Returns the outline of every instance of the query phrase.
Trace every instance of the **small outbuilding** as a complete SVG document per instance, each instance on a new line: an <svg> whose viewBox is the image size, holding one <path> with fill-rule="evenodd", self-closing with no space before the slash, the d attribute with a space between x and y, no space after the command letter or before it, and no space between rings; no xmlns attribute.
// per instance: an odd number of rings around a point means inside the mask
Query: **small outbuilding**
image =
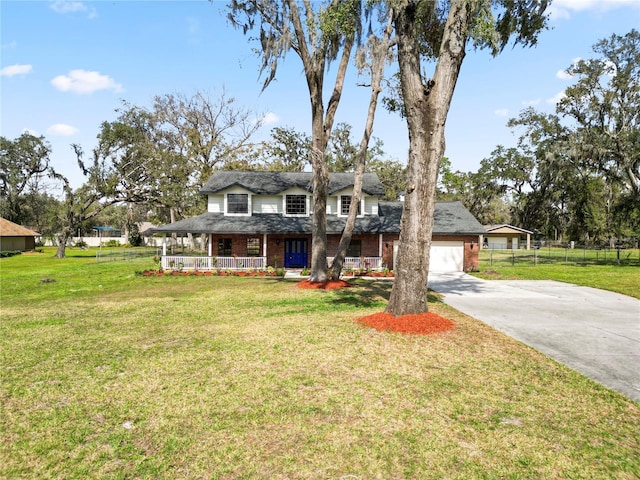
<svg viewBox="0 0 640 480"><path fill-rule="evenodd" d="M0 251L29 251L35 249L35 237L39 237L40 234L32 230L26 228L0 217Z"/></svg>
<svg viewBox="0 0 640 480"><path fill-rule="evenodd" d="M528 250L531 248L531 236L533 232L516 226L505 224L499 225L488 225L484 226L485 232L482 238L482 248L486 249L505 250L511 249L516 250L524 248Z"/></svg>

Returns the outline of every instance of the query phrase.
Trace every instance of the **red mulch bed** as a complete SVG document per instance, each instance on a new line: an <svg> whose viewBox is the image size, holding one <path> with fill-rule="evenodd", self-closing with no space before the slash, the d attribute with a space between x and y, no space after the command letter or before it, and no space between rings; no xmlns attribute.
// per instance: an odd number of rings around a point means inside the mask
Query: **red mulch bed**
<svg viewBox="0 0 640 480"><path fill-rule="evenodd" d="M387 331L411 334L430 334L442 332L454 329L456 325L451 321L431 312L404 315L396 317L387 312L381 312L356 319L358 322L380 331Z"/></svg>
<svg viewBox="0 0 640 480"><path fill-rule="evenodd" d="M345 281L341 280L333 280L325 282L312 282L308 280L304 280L298 283L298 288L309 289L316 289L333 290L350 287L352 285Z"/></svg>
<svg viewBox="0 0 640 480"><path fill-rule="evenodd" d="M386 331L411 334L430 334L443 332L455 329L455 323L436 314L429 312L418 314L409 314L396 317L387 312L382 312L358 318L358 322L375 329L379 331ZM324 283L305 280L298 283L299 288L333 290L352 286L347 282L342 280L330 281Z"/></svg>

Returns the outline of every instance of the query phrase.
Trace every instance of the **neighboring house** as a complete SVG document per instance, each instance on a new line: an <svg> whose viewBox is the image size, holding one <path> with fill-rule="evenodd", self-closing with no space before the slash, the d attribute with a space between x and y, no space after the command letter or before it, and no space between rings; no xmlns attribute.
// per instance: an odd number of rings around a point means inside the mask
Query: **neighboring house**
<svg viewBox="0 0 640 480"><path fill-rule="evenodd" d="M35 237L39 237L41 235L36 232L9 221L3 218L0 218L0 251L29 251L35 249Z"/></svg>
<svg viewBox="0 0 640 480"><path fill-rule="evenodd" d="M505 224L499 225L488 225L484 227L485 232L482 241L483 248L490 249L511 249L515 250L523 248L529 250L531 247L531 236L534 232L518 227Z"/></svg>
<svg viewBox="0 0 640 480"><path fill-rule="evenodd" d="M208 211L198 216L155 228L149 231L155 234L206 234L208 241L208 257L187 257L169 256L163 248L163 268L180 264L181 268L264 268L268 265L289 268L310 267L312 232L312 173L217 171L199 191L208 196ZM368 173L364 176L359 212L344 267L367 268L393 268L399 238L402 203L381 201L384 190L376 174ZM479 235L484 232L482 226L460 202L443 202L436 205L430 267L431 271L461 271L477 268ZM328 256L336 251L345 223L352 197L354 177L353 173L330 173L327 204L327 230Z"/></svg>

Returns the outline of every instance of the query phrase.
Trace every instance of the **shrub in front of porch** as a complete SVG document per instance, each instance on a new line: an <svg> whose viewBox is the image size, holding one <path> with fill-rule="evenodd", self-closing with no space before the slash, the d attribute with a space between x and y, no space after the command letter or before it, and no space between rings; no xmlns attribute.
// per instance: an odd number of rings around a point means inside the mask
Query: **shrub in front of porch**
<svg viewBox="0 0 640 480"><path fill-rule="evenodd" d="M279 269L269 268L271 269L259 270L233 270L229 269L225 270L208 270L204 271L198 270L190 270L186 271L153 269L145 270L140 272L136 272L137 275L147 277L178 276L239 276L262 277L281 277L285 274L284 269Z"/></svg>

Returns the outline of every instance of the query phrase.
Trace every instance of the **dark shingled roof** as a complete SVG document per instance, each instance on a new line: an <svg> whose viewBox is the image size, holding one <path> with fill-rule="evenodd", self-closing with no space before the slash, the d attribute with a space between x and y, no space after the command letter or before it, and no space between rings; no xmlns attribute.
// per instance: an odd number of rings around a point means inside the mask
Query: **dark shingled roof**
<svg viewBox="0 0 640 480"><path fill-rule="evenodd" d="M215 194L234 186L240 186L258 195L275 195L292 188L298 187L310 192L312 191L312 173L304 172L259 172L253 171L249 172L237 171L216 171L201 189L200 194ZM329 195L354 185L354 173L329 173ZM364 173L363 192L373 196L383 196L385 191L375 173Z"/></svg>
<svg viewBox="0 0 640 480"><path fill-rule="evenodd" d="M462 234L468 234L479 235L484 233L484 228L477 220L464 206L460 201L452 201L448 202L439 202L435 205L433 235ZM379 214L383 221L382 233L399 233L403 204L402 202L393 202L379 201Z"/></svg>
<svg viewBox="0 0 640 480"><path fill-rule="evenodd" d="M277 214L254 214L250 216L226 216L221 213L205 213L201 215L149 230L149 233L174 233L253 234L312 234L312 217L287 217ZM481 234L485 231L482 226L460 202L444 202L436 204L433 235L456 234ZM355 234L399 233L402 208L402 202L381 202L379 204L379 216L367 216L357 219L354 230ZM341 234L344 228L346 218L333 215L327 215L327 234Z"/></svg>

